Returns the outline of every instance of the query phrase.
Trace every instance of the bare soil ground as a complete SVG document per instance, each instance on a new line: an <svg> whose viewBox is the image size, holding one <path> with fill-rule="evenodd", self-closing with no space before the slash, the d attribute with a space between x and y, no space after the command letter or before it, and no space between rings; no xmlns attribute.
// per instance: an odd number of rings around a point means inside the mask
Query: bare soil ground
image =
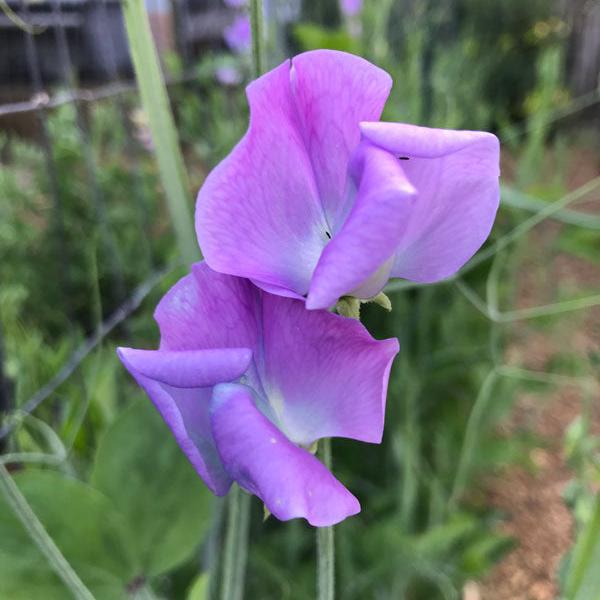
<svg viewBox="0 0 600 600"><path fill-rule="evenodd" d="M517 399L515 411L501 433L508 435L513 431L525 429L534 433L541 442L532 449L530 457L535 469L514 467L494 477L488 490L490 504L508 516L500 530L515 539L515 548L496 567L483 583L469 585L463 597L472 600L552 600L558 597L556 578L560 561L573 542L573 519L562 498L564 488L573 475L566 462L563 450L565 430L581 411L581 394L577 387L566 386L556 389L547 396L522 392ZM562 227L555 222L546 222L536 229L528 246L528 254L519 275L517 301L519 308L556 301L556 289L581 290L597 290L600 286L600 266L556 250L556 241ZM521 324L515 330L506 358L508 363L535 370L550 370L549 362L559 353L570 352L583 356L591 352L600 352L600 307L567 316L555 327L547 330ZM569 170L569 188L574 189L600 174L600 156L590 151L580 151L572 158ZM576 209L596 214L600 213L600 191L578 205ZM600 402L595 402L594 429L600 430ZM599 390L595 399L600 401Z"/></svg>

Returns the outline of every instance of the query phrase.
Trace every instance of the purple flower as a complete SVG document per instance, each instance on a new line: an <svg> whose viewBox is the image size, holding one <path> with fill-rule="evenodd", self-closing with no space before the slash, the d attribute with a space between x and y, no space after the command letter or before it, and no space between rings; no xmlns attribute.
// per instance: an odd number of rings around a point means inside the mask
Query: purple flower
<svg viewBox="0 0 600 600"><path fill-rule="evenodd" d="M349 294L364 298L378 294L390 277L401 277L419 282L433 282L451 276L475 253L490 233L499 202L499 144L496 136L481 132L442 130L378 121L392 84L390 75L361 58L341 52L320 50L300 54L253 82L247 90L251 113L249 130L231 153L214 169L199 192L196 210L196 232L208 265L220 272L246 277L265 290L280 295L306 299L307 309L331 307L340 296Z"/></svg>
<svg viewBox="0 0 600 600"><path fill-rule="evenodd" d="M340 0L340 8L343 14L348 17L353 17L361 12L363 3L362 0Z"/></svg>
<svg viewBox="0 0 600 600"><path fill-rule="evenodd" d="M238 15L230 25L226 27L223 34L225 41L231 50L239 54L243 54L249 50L251 43L251 27L249 17L246 15Z"/></svg>
<svg viewBox="0 0 600 600"><path fill-rule="evenodd" d="M235 86L240 84L242 80L242 76L239 70L235 66L229 65L222 65L217 67L215 71L215 75L218 81L224 86Z"/></svg>
<svg viewBox="0 0 600 600"><path fill-rule="evenodd" d="M243 279L216 273L200 262L166 294L154 313L161 332L160 350L154 351L120 348L119 356L132 375L147 392L195 469L215 494L225 495L233 481L262 499L271 513L281 520L303 517L316 526L332 525L361 510L358 501L307 449L320 438L341 437L378 443L382 436L388 375L399 344L394 338L376 342L359 322L324 311L306 311L303 302L266 293Z"/></svg>
<svg viewBox="0 0 600 600"><path fill-rule="evenodd" d="M226 5L231 8L241 8L247 5L247 0L224 0L225 5Z"/></svg>

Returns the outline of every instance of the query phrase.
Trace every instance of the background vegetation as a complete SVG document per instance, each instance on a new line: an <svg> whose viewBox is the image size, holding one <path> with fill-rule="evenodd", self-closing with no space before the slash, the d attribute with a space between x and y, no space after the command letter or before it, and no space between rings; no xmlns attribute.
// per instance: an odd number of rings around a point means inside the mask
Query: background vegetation
<svg viewBox="0 0 600 600"><path fill-rule="evenodd" d="M374 305L365 309L367 325L377 337L399 336L402 350L390 383L386 431L382 447L336 440L333 446L336 475L361 499L363 513L337 527L339 598L457 599L486 578L497 563L524 540L508 534L502 523L509 517L493 498L517 467L535 481L540 450L561 445L571 481L560 488L574 519L552 593L579 600L598 599L600 547L597 378L600 363L598 261L600 255L599 166L597 91L583 99L572 97L565 64L570 25L545 1L370 2L358 16L345 16L334 2L307 3L295 22L269 22L268 64L273 67L284 55L310 48L331 47L359 53L391 72L396 84L384 118L442 127L494 130L503 142L503 203L492 238L481 253L454 279L431 287L396 282L388 289L394 308L390 316ZM9 122L0 134L0 398L4 399L0 464L0 598L65 598L67 594L51 560L54 543L77 575L97 598L157 597L198 599L213 594L218 575L223 505L210 496L177 449L156 413L116 360L115 345L156 346L158 334L151 313L159 297L183 274L165 203L148 123L134 92L91 103L72 103L43 112L35 137L18 135ZM217 50L203 53L189 66L175 55L163 57L166 72L174 81L193 74L168 88L190 179L190 204L207 171L225 155L246 128L247 114L242 85L249 76L248 58ZM246 598L301 599L314 597L314 534L303 522L262 521L262 506L253 501ZM562 420L559 439L548 439L527 418L527 407L548 406L569 389L575 410ZM214 72L224 64L238 70L242 84L220 84Z"/></svg>

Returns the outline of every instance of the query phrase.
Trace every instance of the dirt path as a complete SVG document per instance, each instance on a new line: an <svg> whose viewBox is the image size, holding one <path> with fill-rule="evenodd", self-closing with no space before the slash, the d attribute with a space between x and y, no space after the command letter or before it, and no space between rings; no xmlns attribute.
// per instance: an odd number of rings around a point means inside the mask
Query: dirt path
<svg viewBox="0 0 600 600"><path fill-rule="evenodd" d="M483 584L471 586L463 596L472 600L553 600L558 597L557 572L561 559L573 543L573 519L563 500L562 493L573 474L566 463L563 448L566 429L581 411L581 392L574 386L554 390L549 396L524 392L519 395L513 415L502 433L508 436L518 430L532 432L540 441L529 455L534 469L512 468L494 478L489 488L489 503L508 516L500 530L515 539L516 546L497 566ZM600 287L600 266L555 250L561 226L556 223L547 222L533 233L526 262L520 270L517 300L519 308L556 301L556 289L587 290ZM600 306L584 312L567 316L551 329L546 330L527 325L515 329L513 343L507 350L507 362L531 369L550 371L553 358L566 351L583 358L593 352L600 353ZM570 189L574 189L600 173L600 157L585 150L577 156L569 170ZM580 210L600 213L600 192L576 207ZM593 419L595 427L600 428L600 411L596 410ZM597 410L600 402L595 402Z"/></svg>

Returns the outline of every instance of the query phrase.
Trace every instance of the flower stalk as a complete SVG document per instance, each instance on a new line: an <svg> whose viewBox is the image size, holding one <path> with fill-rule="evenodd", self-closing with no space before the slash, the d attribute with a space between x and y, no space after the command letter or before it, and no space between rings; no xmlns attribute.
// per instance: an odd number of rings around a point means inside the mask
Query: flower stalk
<svg viewBox="0 0 600 600"><path fill-rule="evenodd" d="M224 550L223 565L223 572L221 584L221 600L242 600L244 593L244 584L246 567L248 543L250 496L242 491L239 486L234 485L229 493L228 502L227 526Z"/></svg>
<svg viewBox="0 0 600 600"><path fill-rule="evenodd" d="M333 526L321 527L317 529L317 600L333 600L335 596L335 543ZM331 439L323 439L320 444L319 454L325 466L331 471L332 464Z"/></svg>
<svg viewBox="0 0 600 600"><path fill-rule="evenodd" d="M262 74L264 69L263 42L263 13L262 0L250 0L250 16L252 36L252 54L254 75L257 79Z"/></svg>

